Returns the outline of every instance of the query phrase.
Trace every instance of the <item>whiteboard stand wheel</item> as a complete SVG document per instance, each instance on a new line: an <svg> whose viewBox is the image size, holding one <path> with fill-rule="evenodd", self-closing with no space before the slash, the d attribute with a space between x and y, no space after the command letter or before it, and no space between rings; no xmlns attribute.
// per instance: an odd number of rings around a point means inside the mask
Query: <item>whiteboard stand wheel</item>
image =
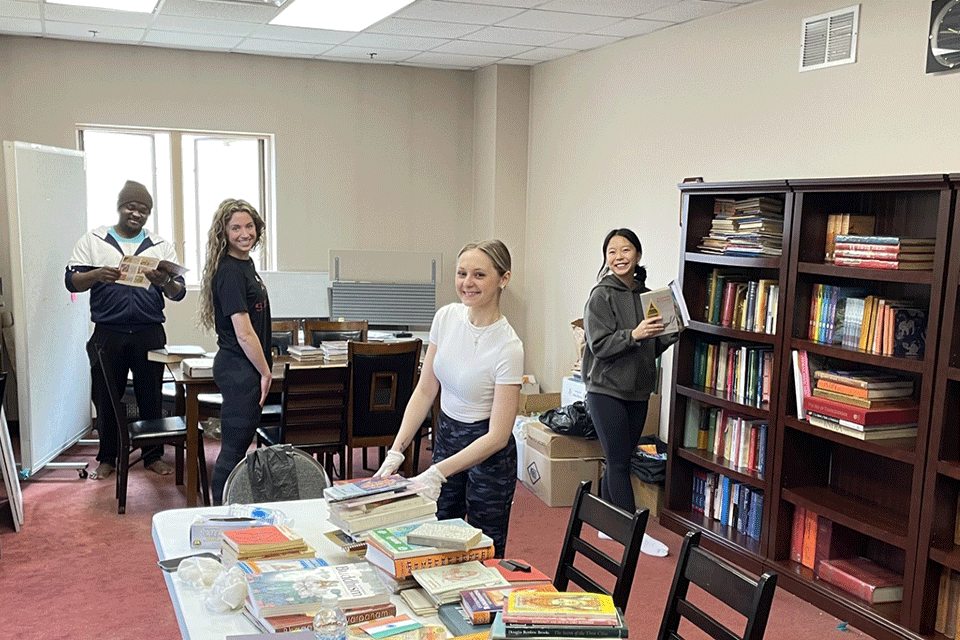
<svg viewBox="0 0 960 640"><path fill-rule="evenodd" d="M88 472L85 466L84 468L82 468L78 469L78 474L81 479L86 479L88 476Z"/></svg>

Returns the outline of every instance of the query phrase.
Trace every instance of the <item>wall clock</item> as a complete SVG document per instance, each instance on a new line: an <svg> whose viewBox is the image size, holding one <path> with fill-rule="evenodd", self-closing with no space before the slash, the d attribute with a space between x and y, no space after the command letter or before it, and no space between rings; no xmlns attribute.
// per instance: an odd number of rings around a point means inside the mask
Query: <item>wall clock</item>
<svg viewBox="0 0 960 640"><path fill-rule="evenodd" d="M931 73L948 70L960 67L960 0L934 0L932 4L930 30L928 40L926 73Z"/></svg>

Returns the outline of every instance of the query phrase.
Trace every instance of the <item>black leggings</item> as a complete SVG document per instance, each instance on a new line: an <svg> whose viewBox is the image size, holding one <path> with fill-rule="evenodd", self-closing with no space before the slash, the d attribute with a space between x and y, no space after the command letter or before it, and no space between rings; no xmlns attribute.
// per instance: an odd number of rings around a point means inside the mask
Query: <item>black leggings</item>
<svg viewBox="0 0 960 640"><path fill-rule="evenodd" d="M237 464L242 461L251 443L261 417L261 407L259 403L261 393L260 382L261 376L251 362L245 356L241 357L221 349L217 353L214 363L214 378L222 396L220 423L221 427L221 448L215 466L211 482L213 505L220 505L222 501L222 494L227 477Z"/></svg>
<svg viewBox="0 0 960 640"><path fill-rule="evenodd" d="M632 514L636 511L630 477L631 470L630 463L631 457L638 444L646 420L648 401L626 401L604 394L590 392L586 393L586 404L592 421L597 431L606 459L606 464L602 487L602 498Z"/></svg>

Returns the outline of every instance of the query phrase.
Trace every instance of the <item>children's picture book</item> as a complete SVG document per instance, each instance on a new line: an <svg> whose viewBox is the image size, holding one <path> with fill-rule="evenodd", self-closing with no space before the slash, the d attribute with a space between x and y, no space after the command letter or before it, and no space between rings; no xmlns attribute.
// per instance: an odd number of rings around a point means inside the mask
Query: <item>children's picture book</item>
<svg viewBox="0 0 960 640"><path fill-rule="evenodd" d="M641 293L640 300L643 313L645 319L660 317L664 325L664 330L659 335L676 333L690 325L690 315L678 283L674 279L668 286Z"/></svg>
<svg viewBox="0 0 960 640"><path fill-rule="evenodd" d="M511 592L504 607L503 618L505 623L593 625L618 625L618 617L612 598L604 594L579 592L557 593L524 590Z"/></svg>
<svg viewBox="0 0 960 640"><path fill-rule="evenodd" d="M403 632L419 628L422 624L411 618L406 614L402 615L376 620L359 625L359 628L372 637L378 639L396 635Z"/></svg>
<svg viewBox="0 0 960 640"><path fill-rule="evenodd" d="M133 255L124 255L118 267L121 273L120 277L115 283L131 286L136 286L148 289L152 284L146 276L146 272L159 269L173 276L181 275L189 269L169 261L156 258Z"/></svg>
<svg viewBox="0 0 960 640"><path fill-rule="evenodd" d="M331 486L324 489L324 497L331 502L335 502L377 494L400 491L406 488L411 481L398 475L372 477L336 482Z"/></svg>

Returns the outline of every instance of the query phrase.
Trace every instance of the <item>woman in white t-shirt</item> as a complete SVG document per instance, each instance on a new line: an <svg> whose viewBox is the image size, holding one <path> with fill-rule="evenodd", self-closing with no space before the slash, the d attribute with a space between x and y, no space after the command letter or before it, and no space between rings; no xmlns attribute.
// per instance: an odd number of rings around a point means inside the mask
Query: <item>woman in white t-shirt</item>
<svg viewBox="0 0 960 640"><path fill-rule="evenodd" d="M420 378L407 406L398 435L376 476L395 473L405 459L402 452L409 446L440 392L441 411L434 440L433 465L415 479L429 486L428 494L438 502L437 518L464 518L494 540L496 557L503 557L516 478L516 445L512 433L517 411L523 367L523 344L500 310L500 297L510 278L511 259L507 247L499 239L465 245L457 257L456 290L461 303L450 304L436 311Z"/></svg>

